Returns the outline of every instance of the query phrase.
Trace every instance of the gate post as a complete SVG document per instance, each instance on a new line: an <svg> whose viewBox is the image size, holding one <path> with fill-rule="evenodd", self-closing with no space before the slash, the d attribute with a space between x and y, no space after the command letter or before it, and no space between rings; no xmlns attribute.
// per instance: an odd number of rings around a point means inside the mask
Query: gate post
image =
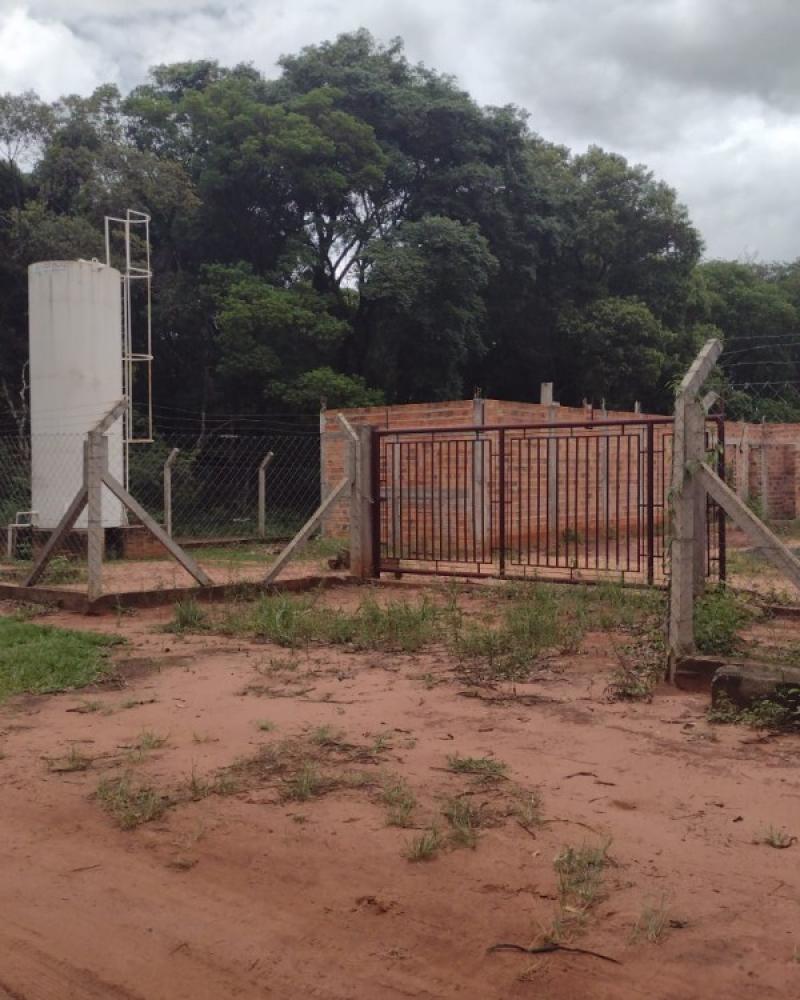
<svg viewBox="0 0 800 1000"><path fill-rule="evenodd" d="M655 538L654 521L654 427L652 422L648 422L646 429L646 505L647 561L647 583L652 586L654 579L654 562L655 558L654 545Z"/></svg>
<svg viewBox="0 0 800 1000"><path fill-rule="evenodd" d="M373 428L368 425L361 425L355 432L351 441L348 467L351 479L350 508L350 567L351 575L359 579L367 579L376 575L375 568L373 509L374 504L373 489Z"/></svg>

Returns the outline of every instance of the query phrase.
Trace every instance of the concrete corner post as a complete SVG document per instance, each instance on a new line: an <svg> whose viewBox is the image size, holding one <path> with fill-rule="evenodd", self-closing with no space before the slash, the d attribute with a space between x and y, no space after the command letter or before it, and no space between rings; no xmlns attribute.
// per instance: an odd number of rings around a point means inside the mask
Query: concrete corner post
<svg viewBox="0 0 800 1000"><path fill-rule="evenodd" d="M699 396L702 386L713 369L722 350L721 342L715 339L707 342L682 380L676 397L674 421L671 502L671 535L670 546L671 568L668 646L668 677L673 681L677 659L694 650L694 604L700 570L705 577L705 514L706 494L699 476L705 457L705 410Z"/></svg>
<svg viewBox="0 0 800 1000"><path fill-rule="evenodd" d="M374 500L372 493L373 430L371 426L362 426L357 429L358 444L355 450L355 483L351 501L351 575L361 579L366 579L374 576L375 556L373 549L373 511Z"/></svg>

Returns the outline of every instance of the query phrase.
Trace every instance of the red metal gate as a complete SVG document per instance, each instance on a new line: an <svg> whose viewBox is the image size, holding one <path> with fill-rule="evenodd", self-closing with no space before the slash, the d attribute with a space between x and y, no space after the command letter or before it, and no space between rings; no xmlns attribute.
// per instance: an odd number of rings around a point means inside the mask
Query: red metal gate
<svg viewBox="0 0 800 1000"><path fill-rule="evenodd" d="M665 539L671 462L672 421L669 417L596 422L376 431L374 461L378 479L374 529L379 571L448 575L534 577L541 579L609 579L663 585L667 576ZM708 575L724 577L724 519L710 506L707 537ZM721 420L709 423L708 447L714 447L723 434Z"/></svg>

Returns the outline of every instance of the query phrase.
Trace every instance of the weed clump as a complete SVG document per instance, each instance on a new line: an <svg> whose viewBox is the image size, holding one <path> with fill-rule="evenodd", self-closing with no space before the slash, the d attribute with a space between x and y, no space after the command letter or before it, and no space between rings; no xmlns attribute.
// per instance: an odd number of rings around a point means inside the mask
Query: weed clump
<svg viewBox="0 0 800 1000"><path fill-rule="evenodd" d="M157 792L152 786L145 784L138 784L129 773L120 777L104 779L97 788L96 796L101 805L112 817L122 829L128 830L161 817L171 803Z"/></svg>
<svg viewBox="0 0 800 1000"><path fill-rule="evenodd" d="M666 897L662 896L658 901L645 903L632 931L631 939L633 943L643 939L650 943L660 943L666 930L670 926L669 913Z"/></svg>
<svg viewBox="0 0 800 1000"><path fill-rule="evenodd" d="M457 845L473 848L477 845L478 831L482 824L482 815L481 810L462 798L453 798L446 803L443 809L443 813L451 828L451 840Z"/></svg>
<svg viewBox="0 0 800 1000"><path fill-rule="evenodd" d="M737 649L740 643L739 631L752 617L752 613L740 598L723 586L709 591L695 603L694 615L695 640L699 653L729 655Z"/></svg>
<svg viewBox="0 0 800 1000"><path fill-rule="evenodd" d="M387 824L391 826L406 827L411 826L413 813L417 803L416 798L407 784L399 778L395 780L387 781L384 785L381 797L383 802L387 807Z"/></svg>
<svg viewBox="0 0 800 1000"><path fill-rule="evenodd" d="M425 861L430 860L437 855L441 847L441 835L436 827L431 827L413 839L407 846L405 856L411 862Z"/></svg>
<svg viewBox="0 0 800 1000"><path fill-rule="evenodd" d="M495 778L504 777L508 769L505 763L486 757L477 758L473 757L462 757L457 754L448 756L447 760L449 770L458 773L471 774L486 778Z"/></svg>
<svg viewBox="0 0 800 1000"><path fill-rule="evenodd" d="M189 597L185 600L177 601L175 605L173 621L165 626L165 630L174 632L178 634L203 630L208 626L206 614L195 599Z"/></svg>
<svg viewBox="0 0 800 1000"><path fill-rule="evenodd" d="M724 693L716 695L714 704L706 711L709 722L717 724L737 724L746 725L758 730L789 731L800 729L800 688L788 687L776 690L772 697L764 697L755 701L746 708L737 708Z"/></svg>

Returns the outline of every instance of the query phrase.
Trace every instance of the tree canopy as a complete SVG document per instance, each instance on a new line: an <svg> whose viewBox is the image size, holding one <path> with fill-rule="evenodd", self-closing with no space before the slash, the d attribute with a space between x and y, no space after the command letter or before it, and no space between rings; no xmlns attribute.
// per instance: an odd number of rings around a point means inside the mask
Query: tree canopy
<svg viewBox="0 0 800 1000"><path fill-rule="evenodd" d="M131 208L151 214L154 276L155 397L162 404L202 413L272 413L315 410L323 397L331 406L463 397L479 386L486 395L533 400L541 381L554 381L563 403L605 399L609 406L667 408L671 383L710 330L724 337L738 364L729 373L728 395L737 414L758 415L754 384L797 378L800 264L768 267L724 262L700 263L703 242L673 190L643 168L597 146L577 155L538 136L522 109L480 106L449 76L409 62L399 39L383 46L362 30L284 57L275 80L246 65L227 68L208 60L153 67L147 82L125 95L109 84L87 97L68 96L48 105L32 93L0 95L0 405L11 410L24 384L27 353L26 268L33 260L103 256L103 217ZM782 346L774 352L759 350L763 337ZM767 407L770 419L786 409Z"/></svg>

